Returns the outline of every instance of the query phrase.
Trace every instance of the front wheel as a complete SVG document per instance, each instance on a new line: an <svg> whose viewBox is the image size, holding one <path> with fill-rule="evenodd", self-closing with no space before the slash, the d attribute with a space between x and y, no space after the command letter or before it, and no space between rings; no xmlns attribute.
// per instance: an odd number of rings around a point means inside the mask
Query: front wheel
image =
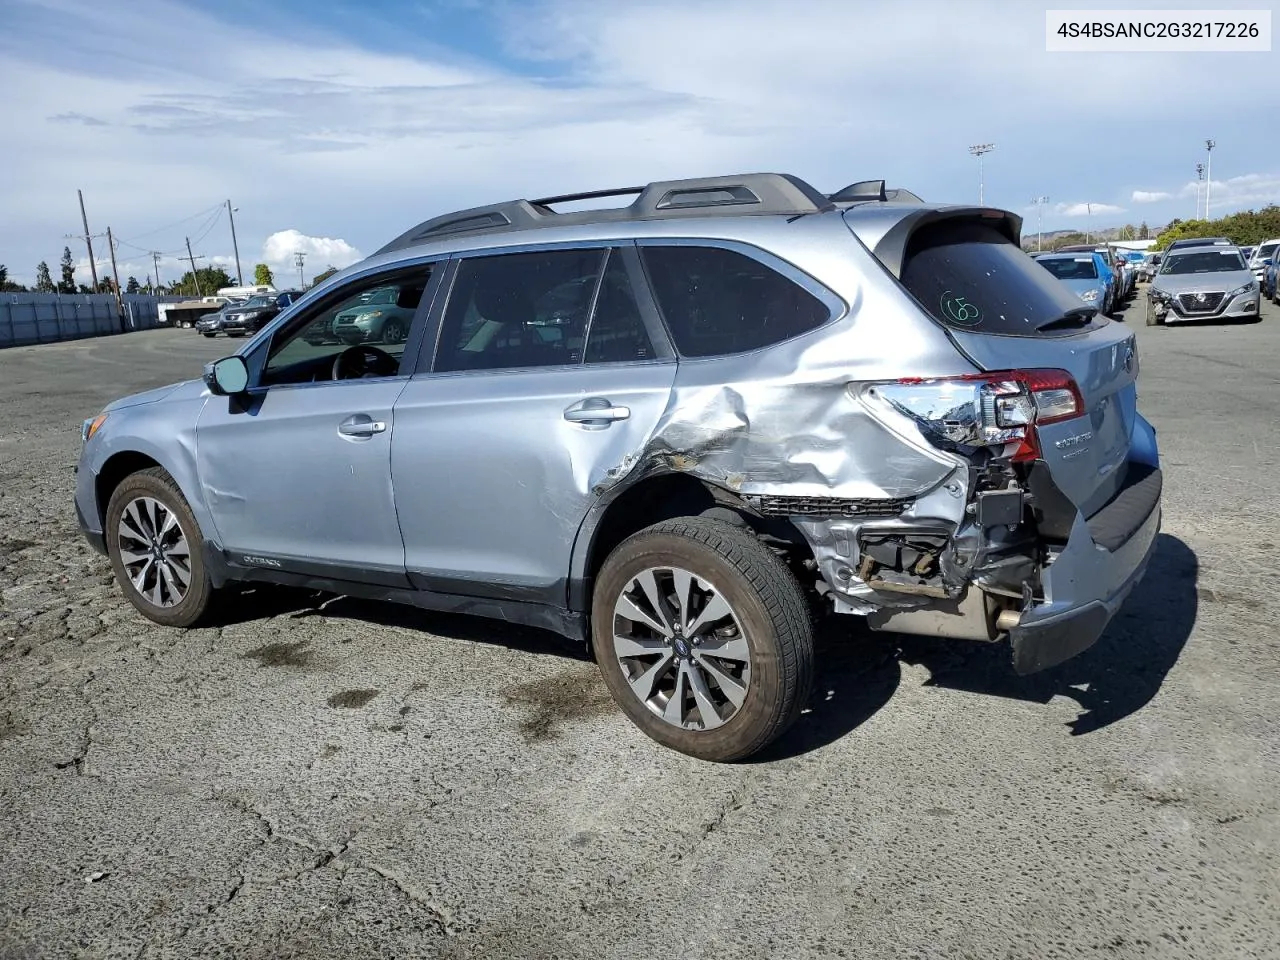
<svg viewBox="0 0 1280 960"><path fill-rule="evenodd" d="M163 626L186 627L196 624L209 609L215 593L204 563L202 533L183 495L169 473L158 467L131 474L113 492L107 506L104 529L108 553L116 578L127 599L147 618Z"/></svg>
<svg viewBox="0 0 1280 960"><path fill-rule="evenodd" d="M381 339L383 343L390 344L398 344L404 341L407 336L405 327L402 321L393 318L386 321L383 327Z"/></svg>
<svg viewBox="0 0 1280 960"><path fill-rule="evenodd" d="M606 686L623 711L652 739L677 751L706 760L726 762L747 758L776 740L795 721L811 690L814 660L813 628L809 608L798 581L784 563L749 532L716 519L684 518L658 523L628 538L611 553L599 571L593 593L592 646Z"/></svg>

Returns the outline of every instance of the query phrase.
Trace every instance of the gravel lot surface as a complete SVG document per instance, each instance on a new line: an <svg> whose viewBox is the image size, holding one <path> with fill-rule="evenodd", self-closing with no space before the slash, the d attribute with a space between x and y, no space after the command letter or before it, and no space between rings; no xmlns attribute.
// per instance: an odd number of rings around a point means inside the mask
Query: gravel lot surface
<svg viewBox="0 0 1280 960"><path fill-rule="evenodd" d="M185 631L154 627L135 614L76 530L71 500L81 421L116 396L198 374L199 364L235 348L177 329L0 352L0 957L638 957L1276 958L1280 952L1280 596L1265 584L1280 573L1276 426L1280 421L1280 310L1268 304L1259 325L1146 328L1142 292L1127 312L1140 337L1143 412L1158 426L1167 479L1164 529L1151 571L1097 647L1055 671L1019 680L1007 669L1007 649L828 629L813 707L784 742L756 763L720 767L688 759L650 743L611 704L592 664L568 655L544 634L489 623L271 588L247 593L221 627Z"/></svg>

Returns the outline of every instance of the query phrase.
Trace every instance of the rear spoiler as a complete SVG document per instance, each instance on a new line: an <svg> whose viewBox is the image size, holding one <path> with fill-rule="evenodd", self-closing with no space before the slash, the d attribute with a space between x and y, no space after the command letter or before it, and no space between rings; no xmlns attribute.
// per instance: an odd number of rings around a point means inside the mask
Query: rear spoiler
<svg viewBox="0 0 1280 960"><path fill-rule="evenodd" d="M872 251L885 267L896 277L900 277L902 265L909 241L919 230L951 220L978 220L1002 233L1014 245L1021 248L1022 217L1012 212L993 208L956 206L952 207L925 209L908 213L883 235Z"/></svg>

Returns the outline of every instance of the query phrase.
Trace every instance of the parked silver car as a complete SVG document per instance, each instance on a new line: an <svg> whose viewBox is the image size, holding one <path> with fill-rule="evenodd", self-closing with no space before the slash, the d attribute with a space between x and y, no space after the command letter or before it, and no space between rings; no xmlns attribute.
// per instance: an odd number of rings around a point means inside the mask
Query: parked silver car
<svg viewBox="0 0 1280 960"><path fill-rule="evenodd" d="M1202 246L1184 246L1167 253L1160 268L1149 289L1146 316L1147 325L1163 325L1175 322L1200 319L1259 319L1261 301L1259 284L1235 245L1207 244Z"/></svg>
<svg viewBox="0 0 1280 960"><path fill-rule="evenodd" d="M694 756L723 761L748 757L782 735L809 699L814 667L812 611L862 616L876 629L1010 644L1014 670L1026 674L1057 664L1092 645L1145 571L1160 524L1161 474L1154 431L1136 409L1137 350L1131 330L1102 316L1020 250L1021 217L986 207L929 204L872 180L828 196L791 175L759 174L654 183L638 189L496 204L429 219L295 302L236 353L206 366L204 377L119 400L85 423L75 503L85 536L110 558L123 594L151 621L181 627L199 622L232 580L286 583L541 626L589 645L620 708L653 739ZM415 312L404 342L325 347L306 340L370 291L395 285ZM556 213L558 204L614 194L636 197L624 208Z"/></svg>

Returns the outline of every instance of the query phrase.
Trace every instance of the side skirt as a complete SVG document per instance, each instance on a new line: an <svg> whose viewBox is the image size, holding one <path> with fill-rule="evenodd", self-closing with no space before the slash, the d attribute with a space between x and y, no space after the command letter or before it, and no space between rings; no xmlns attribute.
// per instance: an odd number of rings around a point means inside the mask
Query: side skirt
<svg viewBox="0 0 1280 960"><path fill-rule="evenodd" d="M471 596L303 573L276 568L237 565L229 561L223 551L206 542L204 553L205 563L215 588L231 582L260 582L295 587L363 599L398 603L436 612L472 615L551 631L589 650L589 623L583 613L541 603Z"/></svg>

